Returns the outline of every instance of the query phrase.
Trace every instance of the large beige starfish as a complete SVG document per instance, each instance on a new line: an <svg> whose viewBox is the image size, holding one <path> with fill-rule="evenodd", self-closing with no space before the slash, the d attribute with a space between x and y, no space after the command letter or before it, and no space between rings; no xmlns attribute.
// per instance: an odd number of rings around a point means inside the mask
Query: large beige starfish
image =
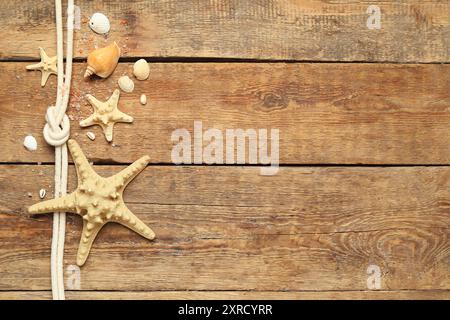
<svg viewBox="0 0 450 320"><path fill-rule="evenodd" d="M91 95L87 95L88 100L94 109L94 113L86 119L80 121L80 127L86 127L94 125L99 125L102 127L105 137L108 142L111 142L113 138L113 128L115 123L120 122L129 123L133 122L133 118L122 112L118 108L118 103L120 95L120 92L117 88L113 93L111 97L105 102L101 102Z"/></svg>
<svg viewBox="0 0 450 320"><path fill-rule="evenodd" d="M145 156L135 162L114 176L106 178L100 176L93 170L78 144L73 140L69 140L68 145L76 168L78 179L78 186L76 190L70 194L59 198L38 203L30 207L28 211L32 214L38 214L54 212L69 212L79 214L83 219L83 229L77 256L77 265L83 266L89 254L92 245L100 229L108 222L115 222L124 225L144 237L151 240L155 238L154 232L148 227L127 208L123 200L123 192L127 185L145 168L149 161L149 157Z"/></svg>
<svg viewBox="0 0 450 320"><path fill-rule="evenodd" d="M43 48L39 47L40 51L40 54L41 62L34 64L26 66L27 71L28 70L37 70L41 71L42 75L41 80L41 86L44 87L48 79L51 74L57 74L57 58L56 56L52 57L49 57L45 52Z"/></svg>

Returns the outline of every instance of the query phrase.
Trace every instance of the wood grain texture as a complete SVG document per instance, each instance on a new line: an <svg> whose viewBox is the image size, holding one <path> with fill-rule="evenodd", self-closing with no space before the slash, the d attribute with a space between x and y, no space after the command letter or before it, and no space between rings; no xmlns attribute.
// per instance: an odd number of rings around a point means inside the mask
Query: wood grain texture
<svg viewBox="0 0 450 320"><path fill-rule="evenodd" d="M108 291L104 292L100 291L66 291L66 299L73 300L181 300L283 300L327 300L331 299L346 300L417 300L450 300L450 293L447 291L384 291L357 291L335 292L331 291L313 292L300 291L294 292L280 292L268 291L264 292L226 291L153 291L136 292L124 291L116 292ZM51 299L51 291L14 291L12 292L0 292L0 300L47 300Z"/></svg>
<svg viewBox="0 0 450 320"><path fill-rule="evenodd" d="M90 15L98 11L107 13L113 26L108 40L117 40L124 49L123 57L189 57L271 59L324 61L449 62L450 53L450 4L446 1L435 0L385 1L364 1L286 0L224 0L177 1L169 0L135 1L97 1L80 0L75 2L81 8L81 29L75 35L75 57L84 57L96 45L102 45L106 39L91 32L87 24ZM0 19L2 23L2 36L0 40L0 59L23 58L36 58L38 45L44 47L51 53L55 51L54 10L52 1L0 1ZM369 6L374 4L378 5L382 13L382 30L369 30L365 24L369 16L366 12Z"/></svg>
<svg viewBox="0 0 450 320"><path fill-rule="evenodd" d="M78 121L91 114L91 108L84 96L89 93L105 101L117 84L117 79L124 74L131 74L132 64L120 64L113 76L106 80L81 81L85 64L75 64L72 94L69 110L71 121L72 137L78 140L91 161L107 163L130 163L146 153L150 155L152 163L171 163L171 151L175 143L171 142L171 134L175 129L186 128L193 135L194 121L202 121L204 130L215 127L225 133L225 129L280 129L280 164L448 164L450 160L450 77L450 65L336 64L262 64L240 63L196 63L192 64L164 63L151 64L150 78L146 81L135 81L135 91L131 94L122 93L119 105L122 110L135 118L134 124L116 124L114 138L115 148L106 142L99 127L80 129ZM0 162L53 162L53 149L47 146L42 137L45 109L55 101L55 77L51 77L45 89L40 88L40 73L25 71L25 63L1 63L0 78L4 85L0 90L0 144L4 148L0 155ZM30 132L38 139L39 149L33 153L26 151L22 146L23 137ZM139 104L139 95L146 93L149 102L145 107ZM97 138L94 143L85 136L88 131L96 132Z"/></svg>
<svg viewBox="0 0 450 320"><path fill-rule="evenodd" d="M157 241L149 242L128 230L113 224L106 226L97 239L87 264L81 271L81 290L149 291L154 290L225 290L288 291L311 290L318 291L367 290L367 267L373 263L382 269L382 290L449 290L450 251L449 238L450 233L448 204L450 177L446 168L284 168L274 177L260 176L254 167L193 167L149 166L126 190L125 199L131 209L157 233ZM25 207L37 201L37 189L51 184L52 166L4 166L0 167L0 236L2 243L0 250L0 290L48 290L50 286L49 274L51 221L50 216L30 217L24 214ZM65 265L74 264L81 226L80 218L70 215L68 221ZM119 170L121 166L98 166L97 170L105 177ZM74 173L71 167L69 191L74 187Z"/></svg>
<svg viewBox="0 0 450 320"><path fill-rule="evenodd" d="M450 64L450 49L450 2L437 0L383 1L268 0L130 1L77 0L81 13L81 29L75 32L75 57L83 60L92 49L115 40L121 45L123 58L113 76L106 80L81 81L86 64L76 61L69 112L73 134L102 175L110 176L146 153L153 163L126 189L125 200L132 211L156 231L157 239L151 243L123 227L111 223L100 233L87 264L81 270L81 287L70 288L71 274L65 274L68 299L450 299L450 125ZM47 199L53 196L53 151L42 139L45 109L55 101L56 77L52 77L45 88L40 88L40 73L25 72L26 60L37 60L40 45L50 54L56 53L53 1L0 1L0 19L3 31L0 40L0 195L0 299L51 299L50 270L51 215L29 216L25 208L38 201L38 190L47 188ZM284 165L325 165L329 166L282 166L277 176L262 176L257 166L171 166L171 132L184 127L192 132L194 121L202 121L204 129L280 129L280 162ZM132 63L138 56L169 63L152 63L150 79L136 82L135 93L122 95L120 109L136 118L133 125L116 125L114 147L106 142L99 128L80 129L77 122L91 113L85 94L104 100L112 93L121 74L131 75ZM80 217L68 215L64 268L74 265L82 224ZM93 33L86 24L90 15L98 11L108 14L113 28L107 38ZM367 30L368 5L379 5L382 12L382 30ZM381 291L367 290L368 265L381 267ZM32 134L38 139L39 149L32 154L21 146L26 134ZM418 165L413 167L381 167L331 166L335 164ZM279 63L232 63L228 59L266 60ZM70 165L69 190L75 189L75 169ZM150 103L141 107L138 96L146 94ZM380 63L286 63L293 62L384 62ZM97 133L95 143L86 137L87 130ZM177 63L173 61L204 61L210 63Z"/></svg>

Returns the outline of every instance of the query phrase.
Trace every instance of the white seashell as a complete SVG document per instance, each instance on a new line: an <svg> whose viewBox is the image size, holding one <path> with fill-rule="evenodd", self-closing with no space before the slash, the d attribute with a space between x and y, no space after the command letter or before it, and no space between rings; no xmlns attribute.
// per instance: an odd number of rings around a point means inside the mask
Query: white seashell
<svg viewBox="0 0 450 320"><path fill-rule="evenodd" d="M142 105L146 105L147 103L147 98L145 94L142 94L140 98L140 102Z"/></svg>
<svg viewBox="0 0 450 320"><path fill-rule="evenodd" d="M123 76L119 78L118 83L120 88L125 92L129 93L133 92L134 88L134 82L127 76Z"/></svg>
<svg viewBox="0 0 450 320"><path fill-rule="evenodd" d="M88 133L86 134L89 139L93 141L95 140L96 136L94 133L89 131L90 132L86 132Z"/></svg>
<svg viewBox="0 0 450 320"><path fill-rule="evenodd" d="M135 63L133 67L133 73L138 80L145 80L149 77L150 69L148 64L146 60L145 59L141 59L136 62Z"/></svg>
<svg viewBox="0 0 450 320"><path fill-rule="evenodd" d="M31 135L27 135L29 136L26 136L23 143L26 149L30 151L34 151L37 150L37 142L35 138Z"/></svg>
<svg viewBox="0 0 450 320"><path fill-rule="evenodd" d="M40 199L44 199L46 195L46 191L45 189L41 189L39 192L39 195Z"/></svg>
<svg viewBox="0 0 450 320"><path fill-rule="evenodd" d="M109 32L110 30L110 24L109 20L104 14L100 13L94 13L90 19L89 24L90 28L95 32L99 34L105 34Z"/></svg>

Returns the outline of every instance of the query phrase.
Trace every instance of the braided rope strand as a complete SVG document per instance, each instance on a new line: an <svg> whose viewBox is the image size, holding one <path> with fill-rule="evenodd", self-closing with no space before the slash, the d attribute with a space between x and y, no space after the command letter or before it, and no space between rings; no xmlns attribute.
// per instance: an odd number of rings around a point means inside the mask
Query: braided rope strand
<svg viewBox="0 0 450 320"><path fill-rule="evenodd" d="M68 0L67 19L67 37L66 72L64 77L63 62L63 39L62 16L62 7L61 0L55 0L56 15L58 74L57 94L56 105L48 108L46 114L46 124L44 127L43 134L47 143L55 147L55 198L59 198L67 193L68 154L66 142L70 134L70 122L66 114L70 92L72 69L73 48L74 6L73 0ZM65 300L64 287L63 261L65 234L66 216L64 212L61 213L55 212L53 216L53 227L51 257L51 271L52 293L54 300Z"/></svg>

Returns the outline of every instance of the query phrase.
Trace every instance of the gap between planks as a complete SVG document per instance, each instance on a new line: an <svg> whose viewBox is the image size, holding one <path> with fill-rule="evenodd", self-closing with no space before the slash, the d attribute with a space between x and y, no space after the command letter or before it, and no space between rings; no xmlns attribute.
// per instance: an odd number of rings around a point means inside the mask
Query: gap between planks
<svg viewBox="0 0 450 320"><path fill-rule="evenodd" d="M425 168L430 167L450 167L450 164L410 164L406 163L392 164L348 164L326 163L307 163L305 164L280 164L278 168L293 168L297 167L302 168L326 167L333 168L406 168L421 167ZM171 163L148 163L147 167L205 167L251 167L258 168L271 167L258 164L215 164L181 164L179 165ZM36 166L45 165L54 166L54 162L0 162L0 165L29 166ZM134 162L118 162L96 161L91 161L88 159L90 163L96 166L122 166L130 164ZM69 158L69 165L73 165L73 161Z"/></svg>
<svg viewBox="0 0 450 320"><path fill-rule="evenodd" d="M128 57L120 58L118 63L133 63L140 59L144 59L149 63L184 63L188 64L203 63L207 64L210 63L252 63L257 64L261 63L282 64L381 64L404 65L445 65L450 64L450 62L423 62L419 61L397 62L393 60L379 61L366 61L362 60L348 61L318 60L288 60L266 59L225 58L196 57L163 57L142 56L138 57ZM33 62L40 62L40 58L12 57L0 57L0 63L10 63ZM74 58L72 63L86 63L87 58Z"/></svg>

